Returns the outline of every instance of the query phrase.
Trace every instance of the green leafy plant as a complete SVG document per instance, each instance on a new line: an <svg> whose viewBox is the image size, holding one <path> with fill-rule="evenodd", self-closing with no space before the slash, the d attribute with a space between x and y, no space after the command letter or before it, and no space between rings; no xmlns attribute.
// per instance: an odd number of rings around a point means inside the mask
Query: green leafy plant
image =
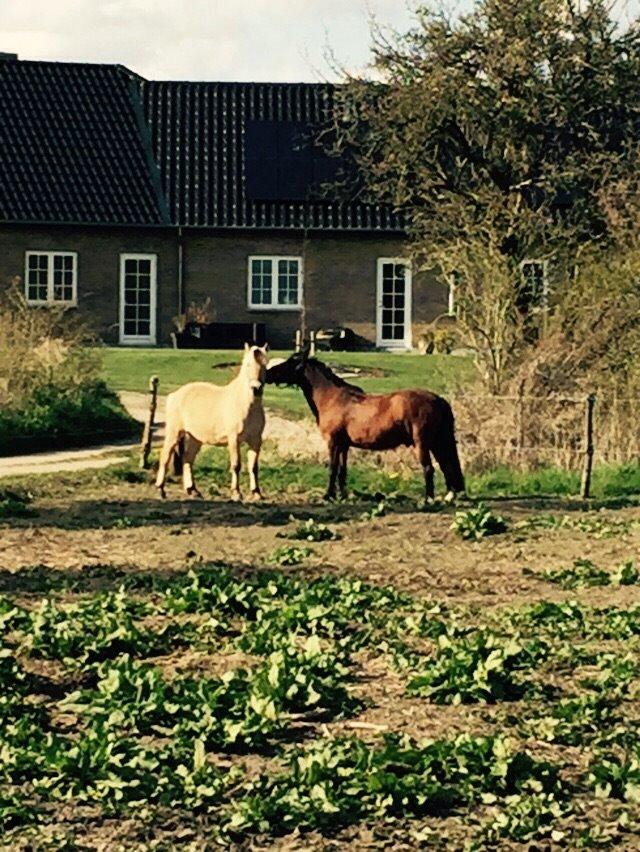
<svg viewBox="0 0 640 852"><path fill-rule="evenodd" d="M636 585L640 580L640 574L633 560L629 560L623 563L613 571L608 571L597 567L590 559L577 559L570 568L554 569L538 573L526 568L522 571L532 576L539 577L558 585L565 589L573 589L598 586L619 585Z"/></svg>
<svg viewBox="0 0 640 852"><path fill-rule="evenodd" d="M516 638L505 639L485 631L479 631L469 636L452 640L447 636L439 636L436 656L424 664L408 684L409 692L427 697L435 703L458 704L462 703L491 702L521 698L531 687L518 676L521 672L531 668L548 654L548 647L544 642L534 640L526 641Z"/></svg>
<svg viewBox="0 0 640 852"><path fill-rule="evenodd" d="M180 640L180 632L176 625L167 625L157 632L138 627L135 622L133 616L141 613L142 607L126 597L125 590L114 593L109 593L75 604L58 604L50 599L44 599L40 605L30 616L30 622L25 639L25 646L33 655L63 660L74 666L99 661L127 653L140 656L155 654L167 649Z"/></svg>
<svg viewBox="0 0 640 852"><path fill-rule="evenodd" d="M293 531L286 533L280 533L278 537L285 537L290 539L317 542L323 541L336 540L341 537L327 525L317 522L313 518L309 518L305 521L300 523Z"/></svg>
<svg viewBox="0 0 640 852"><path fill-rule="evenodd" d="M282 546L274 550L268 557L267 562L281 566L292 566L301 564L313 554L313 549L305 546Z"/></svg>
<svg viewBox="0 0 640 852"><path fill-rule="evenodd" d="M502 516L494 515L486 505L480 502L472 509L456 512L451 528L457 535L466 540L474 540L478 541L487 536L495 535L506 531L507 526Z"/></svg>
<svg viewBox="0 0 640 852"><path fill-rule="evenodd" d="M387 735L381 744L371 747L356 739L337 739L320 741L288 756L284 773L272 777L262 776L246 786L243 797L233 809L225 828L233 835L267 831L285 833L295 828L325 830L347 825L364 819L449 813L453 808L478 800L484 792L502 795L528 789L530 785L547 790L557 789L557 779L554 766L538 763L524 753L513 751L501 738L460 736L456 739L416 742L407 737Z"/></svg>

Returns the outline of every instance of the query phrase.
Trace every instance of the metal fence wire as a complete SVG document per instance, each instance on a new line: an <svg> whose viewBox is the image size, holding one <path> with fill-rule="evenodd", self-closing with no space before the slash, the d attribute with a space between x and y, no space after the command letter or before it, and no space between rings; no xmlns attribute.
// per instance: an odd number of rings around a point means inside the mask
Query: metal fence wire
<svg viewBox="0 0 640 852"><path fill-rule="evenodd" d="M587 464L633 463L640 461L640 398L622 397L599 397L592 393L583 397L569 396L547 397L520 394L507 396L483 395L461 395L455 402L457 437L464 461L479 469L498 465L510 465L523 468L552 463L566 469L583 470Z"/></svg>

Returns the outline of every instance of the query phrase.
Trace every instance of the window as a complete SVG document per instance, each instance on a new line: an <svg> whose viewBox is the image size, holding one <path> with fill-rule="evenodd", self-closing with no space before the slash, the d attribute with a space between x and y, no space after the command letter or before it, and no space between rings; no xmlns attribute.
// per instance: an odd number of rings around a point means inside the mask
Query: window
<svg viewBox="0 0 640 852"><path fill-rule="evenodd" d="M73 252L27 252L25 262L25 294L28 304L61 304L74 305L77 300L77 254Z"/></svg>
<svg viewBox="0 0 640 852"><path fill-rule="evenodd" d="M302 284L302 259L298 257L261 256L249 257L248 276L248 304L250 308L261 309L295 310L301 306Z"/></svg>
<svg viewBox="0 0 640 852"><path fill-rule="evenodd" d="M546 309L548 300L547 260L523 260L520 265L522 290L521 291L521 301L523 305L530 309Z"/></svg>

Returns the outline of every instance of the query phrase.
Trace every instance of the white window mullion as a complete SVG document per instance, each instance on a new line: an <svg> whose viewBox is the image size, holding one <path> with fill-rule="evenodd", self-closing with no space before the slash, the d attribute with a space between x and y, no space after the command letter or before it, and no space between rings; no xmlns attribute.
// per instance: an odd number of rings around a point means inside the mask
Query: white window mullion
<svg viewBox="0 0 640 852"><path fill-rule="evenodd" d="M54 271L54 257L53 253L49 253L48 257L47 272L47 302L53 304L54 300L54 285L53 281Z"/></svg>
<svg viewBox="0 0 640 852"><path fill-rule="evenodd" d="M78 256L76 252L57 252L32 250L25 252L24 293L27 303L35 305L48 305L75 306L77 302L77 268ZM60 274L59 297L56 299L55 278L56 259L60 266ZM71 272L69 286L67 282L67 272Z"/></svg>
<svg viewBox="0 0 640 852"><path fill-rule="evenodd" d="M293 256L257 256L248 257L247 284L247 303L250 310L264 310L295 311L300 309L302 304L303 280L304 271L301 257ZM269 276L270 288L268 299L265 296L265 288L264 284L267 271ZM282 274L283 283L282 298L280 292L280 280ZM295 302L289 301L295 295Z"/></svg>

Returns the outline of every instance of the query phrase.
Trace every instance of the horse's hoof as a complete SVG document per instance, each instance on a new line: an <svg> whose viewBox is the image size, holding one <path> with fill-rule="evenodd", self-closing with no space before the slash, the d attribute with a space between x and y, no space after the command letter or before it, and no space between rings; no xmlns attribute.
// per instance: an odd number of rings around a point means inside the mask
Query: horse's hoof
<svg viewBox="0 0 640 852"><path fill-rule="evenodd" d="M187 496L192 499L205 499L201 493L197 488L194 487L187 489Z"/></svg>
<svg viewBox="0 0 640 852"><path fill-rule="evenodd" d="M262 500L263 499L262 495L260 491L252 491L249 496L249 500L258 502Z"/></svg>
<svg viewBox="0 0 640 852"><path fill-rule="evenodd" d="M323 500L330 502L335 502L336 497L335 494L327 492L324 496Z"/></svg>
<svg viewBox="0 0 640 852"><path fill-rule="evenodd" d="M445 503L451 503L455 500L456 496L455 492L450 490L446 494L444 498L443 498Z"/></svg>
<svg viewBox="0 0 640 852"><path fill-rule="evenodd" d="M231 497L230 499L234 502L240 502L241 500L241 495L239 491L235 491L231 493Z"/></svg>
<svg viewBox="0 0 640 852"><path fill-rule="evenodd" d="M166 499L166 495L165 488L162 486L158 486L158 488L159 494L161 499Z"/></svg>

